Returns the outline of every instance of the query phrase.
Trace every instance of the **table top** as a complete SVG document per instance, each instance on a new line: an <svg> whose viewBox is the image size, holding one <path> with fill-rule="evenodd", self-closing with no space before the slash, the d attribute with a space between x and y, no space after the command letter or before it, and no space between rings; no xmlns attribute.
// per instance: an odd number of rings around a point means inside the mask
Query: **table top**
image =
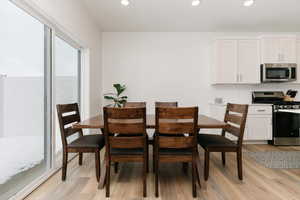
<svg viewBox="0 0 300 200"><path fill-rule="evenodd" d="M204 115L199 115L198 118L198 128L201 129L215 129L224 128L228 125L224 122ZM76 124L73 125L74 128L93 129L100 129L104 128L104 123L102 114L97 116L93 117ZM147 115L146 122L147 128L152 129L156 128L155 127L155 115Z"/></svg>

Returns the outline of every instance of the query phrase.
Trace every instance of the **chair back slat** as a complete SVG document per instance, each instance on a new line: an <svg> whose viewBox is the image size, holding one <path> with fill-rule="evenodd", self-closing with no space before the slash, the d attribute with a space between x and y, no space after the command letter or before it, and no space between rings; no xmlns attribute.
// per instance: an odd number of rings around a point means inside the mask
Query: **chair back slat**
<svg viewBox="0 0 300 200"><path fill-rule="evenodd" d="M59 104L56 106L57 110L59 124L60 128L62 143L63 143L63 147L66 147L67 145L67 139L68 137L77 133L79 133L79 137L83 135L82 129L78 129L72 128L72 124L77 123L81 121L79 107L77 103L72 103L74 104Z"/></svg>
<svg viewBox="0 0 300 200"><path fill-rule="evenodd" d="M237 125L241 125L242 123L243 118L242 117L241 115L233 114L228 113L225 118L225 121L233 123Z"/></svg>
<svg viewBox="0 0 300 200"><path fill-rule="evenodd" d="M198 118L198 107L177 108L165 107L156 107L156 122L155 137L159 146L158 148L191 148L195 147L196 143L196 139ZM188 132L188 136L183 136L181 135ZM164 134L164 137L159 135Z"/></svg>
<svg viewBox="0 0 300 200"><path fill-rule="evenodd" d="M127 122L121 123L122 122L117 123L113 123L109 122L108 125L108 130L110 133L127 134L139 134L143 133L144 129L144 124L142 123L125 123Z"/></svg>
<svg viewBox="0 0 300 200"><path fill-rule="evenodd" d="M159 147L162 148L176 148L178 149L185 148L183 149L190 148L193 146L193 142L194 138L192 137L172 137L160 136L159 139Z"/></svg>
<svg viewBox="0 0 300 200"><path fill-rule="evenodd" d="M143 119L143 115L144 113L143 109L137 109L133 107L131 108L108 108L107 106L107 118L110 119L116 119L120 120L125 119L123 120L134 119Z"/></svg>
<svg viewBox="0 0 300 200"><path fill-rule="evenodd" d="M193 133L194 131L194 126L193 122L165 122L161 123L160 121L160 123L159 127L158 132L164 134L178 134L189 133Z"/></svg>
<svg viewBox="0 0 300 200"><path fill-rule="evenodd" d="M223 129L222 135L225 135L225 133L229 133L237 137L239 146L241 146L243 142L244 133L246 122L248 111L248 105L236 104L232 104L228 103L227 106L225 115L224 120L228 125L225 129Z"/></svg>
<svg viewBox="0 0 300 200"><path fill-rule="evenodd" d="M248 110L248 105L237 104L233 104L229 103L227 105L227 110L231 111L229 112L234 112L238 113L243 114L247 111L245 110Z"/></svg>
<svg viewBox="0 0 300 200"><path fill-rule="evenodd" d="M76 129L71 127L67 127L69 128L66 128L64 132L65 132L65 136L67 137L72 136L72 135L81 131L81 129Z"/></svg>
<svg viewBox="0 0 300 200"><path fill-rule="evenodd" d="M125 108L129 108L142 107L146 107L146 102L126 102L124 105Z"/></svg>
<svg viewBox="0 0 300 200"><path fill-rule="evenodd" d="M136 148L140 148L144 147L145 143L144 145L145 140L141 137L137 137L131 136L133 137L110 137L109 139L110 147L113 148L120 148L125 149Z"/></svg>
<svg viewBox="0 0 300 200"><path fill-rule="evenodd" d="M77 111L78 107L78 104L76 103L72 103L74 104L60 104L56 106L59 107L61 113L65 113Z"/></svg>
<svg viewBox="0 0 300 200"><path fill-rule="evenodd" d="M158 107L155 109L159 109L159 111L158 115L159 119L192 119L194 118L193 113L194 115L194 107L185 108L181 108L165 107Z"/></svg>
<svg viewBox="0 0 300 200"><path fill-rule="evenodd" d="M77 122L80 122L80 118L78 114L76 112L75 114L64 116L62 116L62 121L64 125L66 125Z"/></svg>
<svg viewBox="0 0 300 200"><path fill-rule="evenodd" d="M241 136L240 135L240 131L241 133L240 128L234 126L229 124L228 127L227 126L225 130L227 130L225 131L237 137Z"/></svg>
<svg viewBox="0 0 300 200"><path fill-rule="evenodd" d="M178 102L155 102L155 107L178 107Z"/></svg>

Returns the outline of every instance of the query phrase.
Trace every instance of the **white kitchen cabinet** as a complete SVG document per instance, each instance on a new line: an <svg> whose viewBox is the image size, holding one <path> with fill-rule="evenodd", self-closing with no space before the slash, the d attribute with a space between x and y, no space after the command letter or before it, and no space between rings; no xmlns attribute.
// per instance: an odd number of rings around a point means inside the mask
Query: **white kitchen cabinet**
<svg viewBox="0 0 300 200"><path fill-rule="evenodd" d="M260 83L260 44L259 40L239 40L238 43L238 76L239 74L238 82L241 83Z"/></svg>
<svg viewBox="0 0 300 200"><path fill-rule="evenodd" d="M248 114L245 128L244 139L246 141L262 141L271 140L272 138L272 106L270 105L249 105ZM226 108L226 105L221 105L211 104L210 107L210 116L223 121ZM229 134L225 135L230 139L234 140L237 138ZM216 131L213 133L220 133L220 131Z"/></svg>
<svg viewBox="0 0 300 200"><path fill-rule="evenodd" d="M270 115L248 115L246 126L246 129L245 140L272 140L272 116Z"/></svg>
<svg viewBox="0 0 300 200"><path fill-rule="evenodd" d="M237 79L237 66L238 62L237 55L237 40L217 40L214 45L214 62L213 79L215 83L236 83Z"/></svg>
<svg viewBox="0 0 300 200"><path fill-rule="evenodd" d="M296 63L297 57L297 55L296 38L282 38L284 39L280 39L281 54L282 58L282 62L291 63Z"/></svg>
<svg viewBox="0 0 300 200"><path fill-rule="evenodd" d="M262 63L295 63L297 58L296 51L296 37L263 37L262 40Z"/></svg>
<svg viewBox="0 0 300 200"><path fill-rule="evenodd" d="M212 74L213 80L213 84L235 84L237 83L244 84L246 83L251 84L260 83L260 41L255 39L235 40L231 40L225 39L223 40L217 40L214 45L213 66Z"/></svg>

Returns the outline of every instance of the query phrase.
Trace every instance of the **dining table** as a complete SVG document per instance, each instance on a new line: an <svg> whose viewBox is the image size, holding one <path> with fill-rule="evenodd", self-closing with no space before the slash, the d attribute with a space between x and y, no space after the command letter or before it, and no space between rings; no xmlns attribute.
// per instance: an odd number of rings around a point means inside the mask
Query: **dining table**
<svg viewBox="0 0 300 200"><path fill-rule="evenodd" d="M221 129L225 128L229 125L223 121L218 120L214 118L204 115L199 115L198 118L198 133L200 129ZM89 118L73 125L73 128L82 129L100 129L103 134L104 132L104 124L103 115L97 115L97 116ZM105 158L104 158L101 164L101 175L98 188L104 188L105 184L106 175ZM155 129L155 115L153 114L148 114L146 117L146 125L147 129ZM196 161L196 168L198 172L199 175L200 173L200 163L199 156L197 156Z"/></svg>

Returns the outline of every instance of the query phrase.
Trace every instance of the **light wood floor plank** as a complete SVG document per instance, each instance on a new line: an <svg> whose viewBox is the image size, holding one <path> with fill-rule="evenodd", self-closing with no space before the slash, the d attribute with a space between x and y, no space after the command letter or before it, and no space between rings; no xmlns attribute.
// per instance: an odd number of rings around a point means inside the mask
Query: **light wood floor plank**
<svg viewBox="0 0 300 200"><path fill-rule="evenodd" d="M278 200L300 200L300 169L272 169L266 168L244 153L243 155L244 181L238 180L236 165L236 154L232 153L226 154L226 166L223 167L220 153L212 153L210 163L210 175L209 179L206 183L203 178L203 170L202 169L201 179L202 188L197 187L197 199L202 200L263 200L267 199ZM98 190L95 175L95 170L94 155L84 154L84 162L82 166L78 166L78 159L74 159L68 166L67 180L64 182L60 181L61 173L57 173L25 199L27 200L98 200L105 199L105 189ZM164 164L160 165L160 198L155 198L154 193L154 176L151 167L147 179L147 199L152 200L188 200L192 199L191 171L186 175L182 171L180 162L179 164ZM137 200L142 199L142 164L127 163L129 164L120 164L120 168L118 174L111 170L111 199L122 200ZM300 147L276 147L269 145L245 145L244 151L300 151ZM203 152L200 148L200 154L201 170L203 167ZM152 166L152 162L150 162L150 167Z"/></svg>

